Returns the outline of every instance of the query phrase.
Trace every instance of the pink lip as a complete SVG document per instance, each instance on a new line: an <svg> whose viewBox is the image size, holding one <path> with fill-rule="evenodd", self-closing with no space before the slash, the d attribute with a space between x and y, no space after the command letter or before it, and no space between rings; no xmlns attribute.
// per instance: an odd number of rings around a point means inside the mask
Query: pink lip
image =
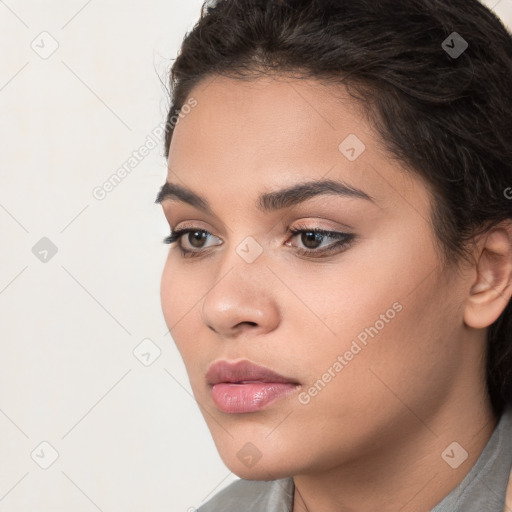
<svg viewBox="0 0 512 512"><path fill-rule="evenodd" d="M279 374L267 368L256 365L248 361L241 361L233 363L224 360L213 363L210 367L206 375L207 382L211 387L212 398L215 404L221 411L229 413L242 413L258 411L277 399L282 397L297 389L299 383L290 378Z"/></svg>

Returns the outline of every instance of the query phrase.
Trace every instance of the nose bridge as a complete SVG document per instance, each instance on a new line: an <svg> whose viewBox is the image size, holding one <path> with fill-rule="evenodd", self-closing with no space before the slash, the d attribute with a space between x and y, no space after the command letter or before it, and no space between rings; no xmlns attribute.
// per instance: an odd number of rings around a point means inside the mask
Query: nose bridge
<svg viewBox="0 0 512 512"><path fill-rule="evenodd" d="M224 275L230 268L232 272L240 272L241 277L251 273L251 282L256 279L252 273L256 271L256 276L269 271L265 266L267 261L266 254L267 247L265 247L265 235L262 231L262 225L258 216L254 219L246 218L245 212L235 209L236 213L231 220L228 234L229 240L229 244L222 256L223 261L221 267L220 276Z"/></svg>
<svg viewBox="0 0 512 512"><path fill-rule="evenodd" d="M201 309L201 316L204 323L218 333L232 334L236 326L242 323L267 328L277 320L277 306L273 296L269 279L270 273L266 266L266 260L263 246L253 236L249 235L229 248L229 254L225 254L214 283L202 302Z"/></svg>

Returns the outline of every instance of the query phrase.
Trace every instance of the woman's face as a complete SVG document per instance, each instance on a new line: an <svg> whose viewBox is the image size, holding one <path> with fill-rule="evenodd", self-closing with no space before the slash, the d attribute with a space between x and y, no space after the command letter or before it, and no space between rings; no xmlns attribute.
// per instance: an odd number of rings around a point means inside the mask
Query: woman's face
<svg viewBox="0 0 512 512"><path fill-rule="evenodd" d="M463 304L465 285L453 270L442 268L429 222L430 206L428 190L422 181L382 151L378 138L352 98L312 80L259 79L245 82L217 76L198 85L190 94L195 100L177 124L170 147L168 183L185 188L203 199L202 207L181 194L169 192L161 204L172 229L193 228L170 248L160 285L164 317L185 364L194 394L224 462L235 474L247 479L271 479L328 469L399 442L414 429L425 428L417 419L430 417L445 401L463 345ZM283 375L288 383L263 384L261 374L235 374L230 385L222 374L215 389L208 371L212 363L224 360L230 362L249 361ZM328 179L340 187L317 187L313 192L278 194L287 189ZM308 233L319 228L342 236ZM178 244L194 255L182 257ZM306 233L291 234L297 228Z"/></svg>

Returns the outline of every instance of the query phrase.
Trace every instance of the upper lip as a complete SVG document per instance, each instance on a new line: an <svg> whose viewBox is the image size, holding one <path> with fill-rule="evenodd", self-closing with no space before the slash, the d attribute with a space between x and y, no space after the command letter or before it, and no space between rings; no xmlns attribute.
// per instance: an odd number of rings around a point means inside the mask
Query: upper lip
<svg viewBox="0 0 512 512"><path fill-rule="evenodd" d="M239 383L259 381L260 382L280 382L298 384L297 382L290 378L279 374L268 368L257 365L247 360L232 362L225 360L220 360L212 364L207 371L206 378L210 385L221 383Z"/></svg>

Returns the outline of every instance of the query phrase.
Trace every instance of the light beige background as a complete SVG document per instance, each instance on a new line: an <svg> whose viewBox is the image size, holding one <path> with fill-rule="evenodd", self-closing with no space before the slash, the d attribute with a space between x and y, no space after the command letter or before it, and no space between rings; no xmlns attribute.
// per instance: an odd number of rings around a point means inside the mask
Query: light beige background
<svg viewBox="0 0 512 512"><path fill-rule="evenodd" d="M162 82L183 38L200 13L200 0L49 0L0 0L0 443L0 512L190 511L236 478L222 463L191 392L186 373L161 314L159 293L160 277L168 247L160 242L169 231L160 208L153 202L167 172L160 135L156 148L153 140L165 118L168 101ZM512 0L485 1L512 28ZM124 163L131 170L116 187L102 195L98 190ZM145 145L149 148L144 159L127 164L133 153Z"/></svg>

